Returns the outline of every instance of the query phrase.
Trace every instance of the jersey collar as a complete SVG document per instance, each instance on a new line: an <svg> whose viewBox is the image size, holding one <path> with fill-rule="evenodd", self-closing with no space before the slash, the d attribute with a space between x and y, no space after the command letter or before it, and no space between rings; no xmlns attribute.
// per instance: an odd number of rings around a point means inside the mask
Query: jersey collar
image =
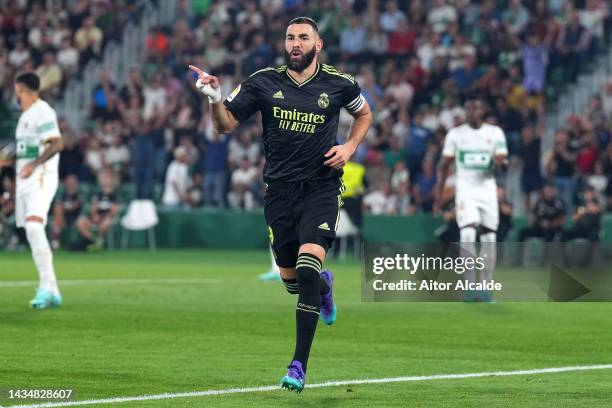
<svg viewBox="0 0 612 408"><path fill-rule="evenodd" d="M285 72L288 77L296 86L301 87L312 81L316 76L319 73L321 65L317 61L317 66L315 71L309 78L302 82L301 83L295 80L290 74L288 68Z"/></svg>

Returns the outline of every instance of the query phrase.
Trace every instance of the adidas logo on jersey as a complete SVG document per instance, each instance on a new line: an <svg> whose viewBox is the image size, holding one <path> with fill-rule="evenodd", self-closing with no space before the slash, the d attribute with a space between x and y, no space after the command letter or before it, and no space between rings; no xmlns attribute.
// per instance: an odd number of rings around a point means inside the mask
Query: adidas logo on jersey
<svg viewBox="0 0 612 408"><path fill-rule="evenodd" d="M284 96L281 90L277 91L273 96L273 98L280 99L284 99Z"/></svg>
<svg viewBox="0 0 612 408"><path fill-rule="evenodd" d="M318 228L323 230L330 231L330 229L327 223L324 223L320 225L319 224Z"/></svg>

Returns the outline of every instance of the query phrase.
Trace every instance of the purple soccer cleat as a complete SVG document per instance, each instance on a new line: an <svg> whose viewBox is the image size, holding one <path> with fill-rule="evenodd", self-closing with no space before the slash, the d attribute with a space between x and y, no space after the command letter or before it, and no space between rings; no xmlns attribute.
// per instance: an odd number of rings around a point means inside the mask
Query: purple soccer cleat
<svg viewBox="0 0 612 408"><path fill-rule="evenodd" d="M299 394L304 389L305 381L305 374L301 362L295 359L288 367L288 371L286 376L281 379L281 388L284 388L290 391L295 391Z"/></svg>
<svg viewBox="0 0 612 408"><path fill-rule="evenodd" d="M321 300L320 315L325 324L330 325L334 324L336 320L336 306L333 299L333 273L329 270L323 270L320 274L321 278L327 283L330 289L328 293L321 296Z"/></svg>

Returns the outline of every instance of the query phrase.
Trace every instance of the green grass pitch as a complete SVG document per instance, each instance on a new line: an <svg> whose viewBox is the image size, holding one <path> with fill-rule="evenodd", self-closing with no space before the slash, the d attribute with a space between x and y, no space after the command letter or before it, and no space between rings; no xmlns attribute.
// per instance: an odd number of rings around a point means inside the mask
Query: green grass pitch
<svg viewBox="0 0 612 408"><path fill-rule="evenodd" d="M279 283L258 283L256 276L270 265L267 251L159 251L154 253L133 251L92 254L57 253L56 268L60 280L73 280L62 286L65 305L59 310L34 311L27 308L34 286L9 286L11 281L36 280L37 276L28 253L0 253L0 388L74 388L77 400L272 385L278 383L293 353L295 297L288 295ZM337 324L329 327L320 323L312 351L307 382L441 374L500 371L612 363L612 304L603 303L500 303L495 305L448 303L361 303L360 298L360 265L354 261L342 264L329 263L336 275ZM562 407L571 406L610 407L612 399L612 369L509 377L492 377L305 389L301 395L278 391L124 403L115 405L124 408L154 407L358 407ZM0 404L7 407L18 403L4 399Z"/></svg>

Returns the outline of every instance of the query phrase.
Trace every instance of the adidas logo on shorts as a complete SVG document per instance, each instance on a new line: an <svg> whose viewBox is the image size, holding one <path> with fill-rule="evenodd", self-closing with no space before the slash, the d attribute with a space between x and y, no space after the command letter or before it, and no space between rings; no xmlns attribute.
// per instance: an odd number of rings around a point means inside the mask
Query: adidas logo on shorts
<svg viewBox="0 0 612 408"><path fill-rule="evenodd" d="M320 225L319 224L318 228L324 230L329 231L330 229L327 223L324 223Z"/></svg>

